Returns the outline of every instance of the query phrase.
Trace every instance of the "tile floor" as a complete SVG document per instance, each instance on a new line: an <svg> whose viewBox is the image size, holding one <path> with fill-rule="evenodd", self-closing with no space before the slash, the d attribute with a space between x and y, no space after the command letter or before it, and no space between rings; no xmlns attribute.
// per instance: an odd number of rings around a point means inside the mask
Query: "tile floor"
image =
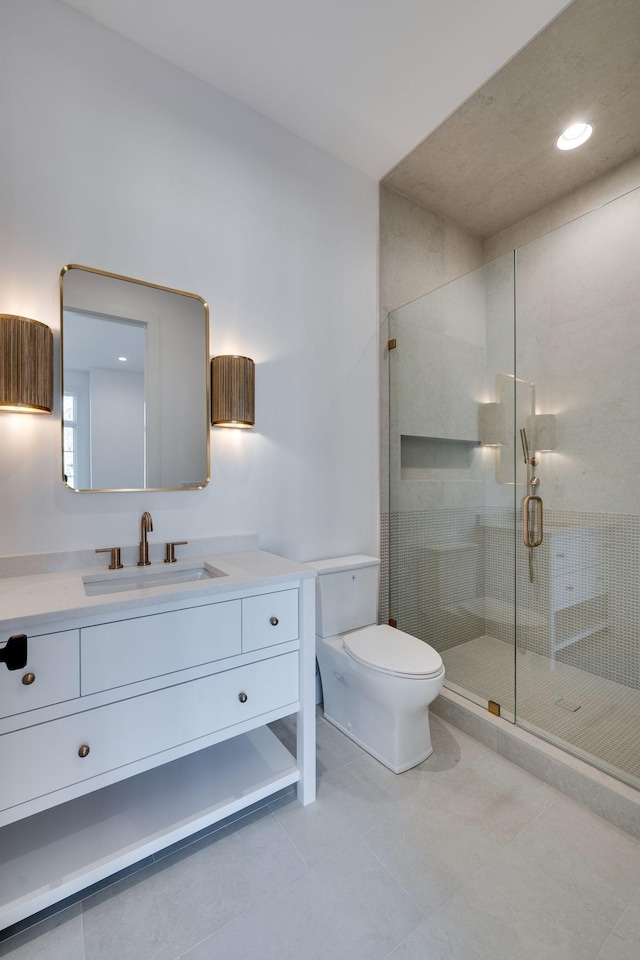
<svg viewBox="0 0 640 960"><path fill-rule="evenodd" d="M640 690L532 652L518 650L516 661L518 717L535 729L551 735L555 742L572 744L586 756L590 756L606 770L617 774L633 785L640 785ZM469 691L484 701L492 699L500 703L506 713L514 715L514 645L489 636L481 636L443 651L447 680L457 692ZM578 708L573 712L558 704L560 699Z"/></svg>
<svg viewBox="0 0 640 960"><path fill-rule="evenodd" d="M234 960L239 956L264 960L557 960L637 960L640 956L640 842L589 812L434 715L432 723L434 756L415 769L396 777L323 720L318 718L318 801L304 809L289 793L164 855L0 943L0 957L24 960ZM273 726L285 742L293 736L288 720Z"/></svg>

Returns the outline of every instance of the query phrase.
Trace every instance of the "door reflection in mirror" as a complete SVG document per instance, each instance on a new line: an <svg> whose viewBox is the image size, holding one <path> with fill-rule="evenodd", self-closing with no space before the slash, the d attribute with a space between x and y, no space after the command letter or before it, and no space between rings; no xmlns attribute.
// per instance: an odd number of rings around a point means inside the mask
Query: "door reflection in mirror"
<svg viewBox="0 0 640 960"><path fill-rule="evenodd" d="M69 481L69 471L65 470L67 482L82 489L144 488L148 487L146 464L146 417L145 361L146 323L69 309L64 311L65 351L65 393L75 398L75 442L73 451L74 483ZM65 430L70 425L65 415Z"/></svg>

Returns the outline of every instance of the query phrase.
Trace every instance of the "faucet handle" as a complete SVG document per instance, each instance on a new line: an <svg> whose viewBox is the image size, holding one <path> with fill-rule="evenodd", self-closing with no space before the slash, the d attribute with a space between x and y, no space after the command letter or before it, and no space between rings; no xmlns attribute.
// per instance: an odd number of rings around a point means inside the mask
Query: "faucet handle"
<svg viewBox="0 0 640 960"><path fill-rule="evenodd" d="M104 548L96 549L96 553L111 553L111 561L109 567L112 570L124 568L121 562L121 547L111 547L109 548Z"/></svg>
<svg viewBox="0 0 640 960"><path fill-rule="evenodd" d="M167 542L166 547L165 563L172 563L176 562L175 551L175 547L179 545L186 545L189 541L176 541L174 542Z"/></svg>

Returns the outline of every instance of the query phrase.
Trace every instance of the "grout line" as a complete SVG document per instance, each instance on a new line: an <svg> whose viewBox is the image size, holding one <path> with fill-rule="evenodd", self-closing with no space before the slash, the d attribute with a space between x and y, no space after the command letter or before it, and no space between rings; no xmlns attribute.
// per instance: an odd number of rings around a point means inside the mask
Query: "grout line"
<svg viewBox="0 0 640 960"><path fill-rule="evenodd" d="M622 921L632 908L636 907L638 903L638 891L623 910L623 911L595 955L591 960L597 960L607 944L614 934L621 936L615 933ZM640 953L640 945L638 951Z"/></svg>
<svg viewBox="0 0 640 960"><path fill-rule="evenodd" d="M282 823L278 818L275 812L271 811L271 815L275 824L276 824L288 842L297 854L305 868L305 876L312 868L295 843Z"/></svg>
<svg viewBox="0 0 640 960"><path fill-rule="evenodd" d="M366 838L371 831L359 838L397 886L399 887L423 917L423 922L428 916L405 887L393 874L368 843ZM419 922L414 929L421 925Z"/></svg>
<svg viewBox="0 0 640 960"><path fill-rule="evenodd" d="M229 926L246 916L249 912L262 903L274 899L298 882L299 878L294 878L278 890L262 894L247 903L239 913L222 924L197 943L192 945L186 950L176 956L173 960L181 960L188 957L191 952L204 943L216 936Z"/></svg>
<svg viewBox="0 0 640 960"><path fill-rule="evenodd" d="M392 949L382 960L389 960L400 947L409 940L409 938L415 934L420 928L427 925L429 919L425 919L422 923L417 926L409 933L397 944Z"/></svg>

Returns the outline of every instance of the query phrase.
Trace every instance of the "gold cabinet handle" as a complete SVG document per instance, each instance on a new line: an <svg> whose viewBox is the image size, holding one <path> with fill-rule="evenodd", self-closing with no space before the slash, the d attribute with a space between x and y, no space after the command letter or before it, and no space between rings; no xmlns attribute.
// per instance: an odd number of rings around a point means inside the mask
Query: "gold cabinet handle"
<svg viewBox="0 0 640 960"><path fill-rule="evenodd" d="M246 703L248 698L247 694L245 692L241 692L238 697L239 701L242 703Z"/></svg>
<svg viewBox="0 0 640 960"><path fill-rule="evenodd" d="M274 616L273 615L270 619L270 624L273 626L277 626L279 622L278 618Z"/></svg>
<svg viewBox="0 0 640 960"><path fill-rule="evenodd" d="M78 756L81 758L86 758L90 752L90 747L86 744L82 744L78 750Z"/></svg>
<svg viewBox="0 0 640 960"><path fill-rule="evenodd" d="M22 676L22 684L26 686L33 684L36 678L35 673L29 672Z"/></svg>

